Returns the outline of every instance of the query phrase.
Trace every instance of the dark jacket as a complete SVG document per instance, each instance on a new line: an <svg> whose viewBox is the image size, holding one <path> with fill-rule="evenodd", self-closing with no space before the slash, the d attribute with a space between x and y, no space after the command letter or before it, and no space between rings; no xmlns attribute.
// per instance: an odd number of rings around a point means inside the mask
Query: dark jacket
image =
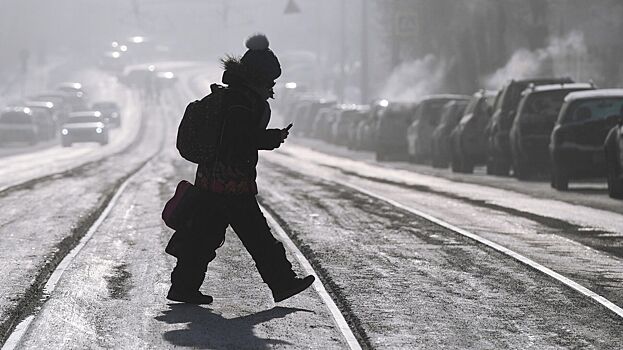
<svg viewBox="0 0 623 350"><path fill-rule="evenodd" d="M196 185L211 192L234 195L257 194L256 175L256 167L258 160L258 150L273 150L281 145L280 129L266 129L270 119L271 111L268 102L255 92L246 79L244 67L236 60L225 61L225 70L222 80L228 87L223 98L222 109L224 116L224 123L217 161L210 164L199 164L195 181Z"/></svg>

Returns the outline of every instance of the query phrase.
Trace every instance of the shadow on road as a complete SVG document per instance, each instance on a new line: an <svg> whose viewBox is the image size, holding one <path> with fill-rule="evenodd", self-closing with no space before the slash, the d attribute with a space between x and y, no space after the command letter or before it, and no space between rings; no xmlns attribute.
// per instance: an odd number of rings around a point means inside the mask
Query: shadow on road
<svg viewBox="0 0 623 350"><path fill-rule="evenodd" d="M277 344L294 345L284 340L258 338L253 332L254 326L277 318L282 318L294 312L314 312L310 310L296 308L278 307L248 315L231 319L227 319L211 310L197 305L185 304L168 304L170 310L164 310L161 315L155 317L156 320L170 324L183 324L185 328L165 332L162 337L172 345L205 349L203 348L218 349L268 349Z"/></svg>

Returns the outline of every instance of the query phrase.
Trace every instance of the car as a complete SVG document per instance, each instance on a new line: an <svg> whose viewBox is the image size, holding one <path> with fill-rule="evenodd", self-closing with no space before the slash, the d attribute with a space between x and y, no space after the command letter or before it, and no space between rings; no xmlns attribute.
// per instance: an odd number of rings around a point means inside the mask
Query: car
<svg viewBox="0 0 623 350"><path fill-rule="evenodd" d="M407 132L407 128L413 121L417 108L417 104L404 102L389 102L387 107L381 110L376 128L376 144L374 150L377 161L384 161L394 159L405 159L408 157Z"/></svg>
<svg viewBox="0 0 623 350"><path fill-rule="evenodd" d="M623 108L623 89L598 89L568 93L565 99L550 137L549 149L551 162L551 187L564 192L568 188L569 180L592 178L605 178L607 174L604 147L604 143L609 132L619 121L621 112Z"/></svg>
<svg viewBox="0 0 623 350"><path fill-rule="evenodd" d="M58 130L58 116L55 110L52 102L46 102L28 101L23 103L23 106L32 110L34 120L38 127L39 137L42 140L48 140L56 137Z"/></svg>
<svg viewBox="0 0 623 350"><path fill-rule="evenodd" d="M92 104L91 109L92 110L101 112L103 116L106 123L112 127L117 127L121 126L121 110L119 106L116 102L110 101L99 101Z"/></svg>
<svg viewBox="0 0 623 350"><path fill-rule="evenodd" d="M355 135L354 148L360 150L371 151L375 149L377 134L377 129L381 115L383 114L384 109L388 106L389 102L383 99L384 100L373 101L369 110L362 118L356 127Z"/></svg>
<svg viewBox="0 0 623 350"><path fill-rule="evenodd" d="M423 163L430 160L432 147L432 133L439 123L444 105L448 102L453 101L461 100L468 101L470 96L463 95L454 95L446 94L444 95L433 95L425 97L420 101L416 112L412 122L407 128L408 156L409 160L413 162Z"/></svg>
<svg viewBox="0 0 623 350"><path fill-rule="evenodd" d="M82 112L74 112L69 115L66 121L62 124L61 131L61 143L63 147L70 147L73 143L80 142L96 142L105 145L109 143L109 132L102 113L98 111L84 111Z"/></svg>
<svg viewBox="0 0 623 350"><path fill-rule="evenodd" d="M514 120L521 97L521 93L530 85L542 85L564 83L573 83L573 80L569 78L536 78L534 79L512 80L503 87L494 107L494 112L486 129L487 139L487 174L494 175L509 176L512 162L509 133Z"/></svg>
<svg viewBox="0 0 623 350"><path fill-rule="evenodd" d="M124 53L119 51L106 51L99 57L99 61L98 63L99 67L103 70L110 71L114 73L121 74L126 64L126 58Z"/></svg>
<svg viewBox="0 0 623 350"><path fill-rule="evenodd" d="M333 106L322 108L319 111L317 116L314 121L313 128L313 137L326 141L331 141L332 133L331 135L332 126L340 110L339 105L333 105Z"/></svg>
<svg viewBox="0 0 623 350"><path fill-rule="evenodd" d="M134 65L125 67L122 73L118 76L118 80L123 84L129 87L138 88L148 88L153 86L156 82L157 75L156 71L156 67L153 65L146 65L142 64L140 65Z"/></svg>
<svg viewBox="0 0 623 350"><path fill-rule="evenodd" d="M451 155L451 168L453 172L460 173L473 173L475 165L485 165L487 156L487 148L485 134L485 129L491 116L493 107L496 99L500 94L493 91L482 89L474 93L461 119L450 135Z"/></svg>
<svg viewBox="0 0 623 350"><path fill-rule="evenodd" d="M332 126L332 139L334 144L350 147L354 142L354 133L357 122L363 118L362 112L365 113L367 107L362 105L341 105L340 112L336 114L336 116Z"/></svg>
<svg viewBox="0 0 623 350"><path fill-rule="evenodd" d="M513 175L519 179L526 179L537 173L549 172L549 159L548 146L551 133L566 95L572 92L596 89L593 83L564 83L548 85L531 86L522 93L522 98L518 106L517 112L509 134L511 148Z"/></svg>
<svg viewBox="0 0 623 350"><path fill-rule="evenodd" d="M618 199L623 199L623 113L619 113L618 123L609 132L604 143L604 149L606 162L608 193L610 197Z"/></svg>
<svg viewBox="0 0 623 350"><path fill-rule="evenodd" d="M156 72L155 80L155 84L156 84L158 88L164 89L173 87L177 82L178 78L173 72L169 71L160 71Z"/></svg>
<svg viewBox="0 0 623 350"><path fill-rule="evenodd" d="M52 91L43 92L36 95L30 98L30 100L39 101L51 101L58 105L62 108L66 110L66 112L73 112L80 111L88 109L86 101L84 94L76 93L72 93L64 91L58 90L50 90Z"/></svg>
<svg viewBox="0 0 623 350"><path fill-rule="evenodd" d="M310 99L299 102L303 104L294 111L291 115L291 122L296 126L292 129L296 135L305 136L309 136L313 135L313 131L314 121L321 109L333 106L337 103L331 100L319 99Z"/></svg>
<svg viewBox="0 0 623 350"><path fill-rule="evenodd" d="M440 122L433 132L432 137L432 143L431 154L432 166L436 168L446 168L449 166L451 157L451 150L450 135L461 119L468 104L469 100L455 100L449 102L444 105Z"/></svg>
<svg viewBox="0 0 623 350"><path fill-rule="evenodd" d="M33 145L37 143L39 139L39 128L34 118L33 112L30 108L21 106L17 106L13 107L6 107L0 114L0 142L25 142L31 145Z"/></svg>
<svg viewBox="0 0 623 350"><path fill-rule="evenodd" d="M84 95L84 92L82 84L78 82L64 82L57 84L56 89L65 92L75 94L80 94Z"/></svg>

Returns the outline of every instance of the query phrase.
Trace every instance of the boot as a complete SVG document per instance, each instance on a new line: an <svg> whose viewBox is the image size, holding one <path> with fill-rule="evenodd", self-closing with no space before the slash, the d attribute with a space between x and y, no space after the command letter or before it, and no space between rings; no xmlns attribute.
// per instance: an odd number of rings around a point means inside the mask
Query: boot
<svg viewBox="0 0 623 350"><path fill-rule="evenodd" d="M295 277L286 281L287 282L281 282L278 287L271 287L272 294L275 302L279 302L291 297L305 290L315 281L315 276L310 275L303 278Z"/></svg>
<svg viewBox="0 0 623 350"><path fill-rule="evenodd" d="M193 292L177 290L171 287L167 295L167 299L173 301L186 303L193 304L211 304L213 301L213 297L209 295L205 295L198 291L191 291Z"/></svg>

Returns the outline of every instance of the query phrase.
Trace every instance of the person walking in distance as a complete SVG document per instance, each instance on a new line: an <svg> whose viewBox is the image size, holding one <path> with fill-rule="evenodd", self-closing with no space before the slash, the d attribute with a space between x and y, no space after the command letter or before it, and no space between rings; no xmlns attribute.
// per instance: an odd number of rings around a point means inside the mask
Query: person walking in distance
<svg viewBox="0 0 623 350"><path fill-rule="evenodd" d="M223 118L215 160L199 161L194 185L200 189L202 193L187 225L175 232L167 245L166 252L177 258L177 263L171 274L171 286L167 296L168 300L197 304L209 304L214 300L211 296L202 294L199 290L204 280L208 265L216 256L216 250L224 243L226 227L231 226L253 259L262 278L272 292L274 301L278 302L297 294L309 287L314 281L314 276L297 277L286 255L283 244L274 238L257 202L256 167L258 160L258 150L272 150L277 148L287 139L289 127L284 129L267 129L271 113L268 99L273 97L275 81L281 74L281 68L277 57L269 47L268 39L261 33L249 38L246 42L247 52L241 57L228 56L222 59L224 70L222 81L226 86L212 85L212 95L219 93L219 112Z"/></svg>

